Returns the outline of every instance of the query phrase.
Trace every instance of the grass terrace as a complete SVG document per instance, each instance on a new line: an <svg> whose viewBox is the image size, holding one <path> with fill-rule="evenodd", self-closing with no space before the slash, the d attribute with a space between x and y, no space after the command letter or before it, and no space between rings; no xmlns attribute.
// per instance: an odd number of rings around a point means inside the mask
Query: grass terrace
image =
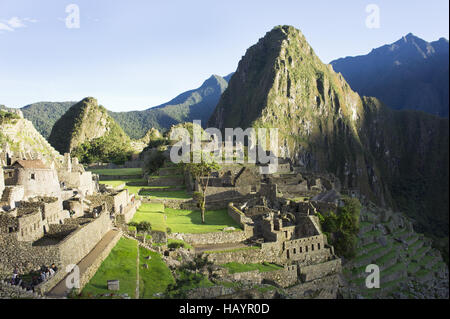
<svg viewBox="0 0 450 319"><path fill-rule="evenodd" d="M103 262L96 273L82 291L83 296L95 295L97 299L99 294L110 294L112 292L107 289L107 280L120 280L120 290L113 293L117 294L122 294L127 293L131 298L135 297L136 284L137 268L136 264L137 260L137 242L133 240L125 238L121 238L115 247L111 251L108 257Z"/></svg>
<svg viewBox="0 0 450 319"><path fill-rule="evenodd" d="M139 271L139 298L144 299L148 299L159 298L154 294L165 292L168 285L174 283L175 281L171 272L158 253L150 251L142 247L139 247L140 252L139 257L140 266ZM144 259L148 256L152 257L150 260ZM144 268L144 264L148 264L148 268Z"/></svg>
<svg viewBox="0 0 450 319"><path fill-rule="evenodd" d="M138 176L142 176L143 173L141 168L121 168L117 169L96 169L88 170L95 174L103 175L108 176L131 176L135 175Z"/></svg>
<svg viewBox="0 0 450 319"><path fill-rule="evenodd" d="M109 255L103 262L94 276L82 291L82 297L90 297L101 298L100 295L113 293L116 295L127 293L131 298L135 298L137 282L139 279L139 298L144 299L149 299L158 298L156 294L165 292L168 285L175 282L172 274L158 253L150 251L142 247L138 247L137 242L133 240L125 238L121 238ZM114 292L107 290L107 280L120 280L120 290ZM139 248L139 278L137 278L137 252ZM144 267L144 263L148 265L148 268ZM151 259L145 259L150 255Z"/></svg>
<svg viewBox="0 0 450 319"><path fill-rule="evenodd" d="M161 204L155 203L144 203L136 212L132 221L138 223L144 221L150 222L153 230L166 231L168 227L175 233L205 233L222 231L226 227L235 227L236 229L240 229L240 227L228 214L226 209L222 210L206 211L205 216L206 224L201 224L201 215L200 211L186 210L181 210L166 208Z"/></svg>
<svg viewBox="0 0 450 319"><path fill-rule="evenodd" d="M260 272L268 272L278 270L283 268L284 267L274 264L265 262L261 264L252 264L254 263L244 264L236 262L231 262L223 265L221 265L228 269L231 274L245 272L256 270Z"/></svg>
<svg viewBox="0 0 450 319"><path fill-rule="evenodd" d="M144 184L145 180L140 178L138 179L127 179L119 180L105 181L101 181L98 183L108 185L113 187L117 187L125 183L125 187L124 188L129 190L129 193L132 194L139 195L140 190L145 187L146 188L148 187L146 186L135 186L134 183L140 183Z"/></svg>

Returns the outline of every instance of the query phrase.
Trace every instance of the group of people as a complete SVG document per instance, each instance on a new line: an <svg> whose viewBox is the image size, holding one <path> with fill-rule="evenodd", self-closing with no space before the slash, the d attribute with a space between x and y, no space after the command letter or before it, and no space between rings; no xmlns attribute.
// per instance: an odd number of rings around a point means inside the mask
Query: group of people
<svg viewBox="0 0 450 319"><path fill-rule="evenodd" d="M12 276L11 283L13 285L19 286L25 289L34 291L34 287L47 280L54 276L58 269L54 263L49 267L45 266L41 267L40 271L32 276L31 282L25 282L19 274L17 269L15 269Z"/></svg>

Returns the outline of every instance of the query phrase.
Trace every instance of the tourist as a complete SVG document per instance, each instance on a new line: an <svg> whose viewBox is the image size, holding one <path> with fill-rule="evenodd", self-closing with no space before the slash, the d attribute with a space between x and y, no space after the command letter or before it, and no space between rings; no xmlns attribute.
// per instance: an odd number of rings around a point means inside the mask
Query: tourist
<svg viewBox="0 0 450 319"><path fill-rule="evenodd" d="M20 286L22 284L22 280L18 274L15 279L15 284L16 286Z"/></svg>
<svg viewBox="0 0 450 319"><path fill-rule="evenodd" d="M12 284L14 285L16 281L17 275L18 277L17 273L14 272L12 276L11 283Z"/></svg>
<svg viewBox="0 0 450 319"><path fill-rule="evenodd" d="M46 272L41 271L40 278L42 283L43 282L46 280L45 273Z"/></svg>
<svg viewBox="0 0 450 319"><path fill-rule="evenodd" d="M55 273L56 273L58 269L54 263L51 265L51 267Z"/></svg>
<svg viewBox="0 0 450 319"><path fill-rule="evenodd" d="M54 268L49 268L49 276L52 277L54 276L55 272L53 269Z"/></svg>

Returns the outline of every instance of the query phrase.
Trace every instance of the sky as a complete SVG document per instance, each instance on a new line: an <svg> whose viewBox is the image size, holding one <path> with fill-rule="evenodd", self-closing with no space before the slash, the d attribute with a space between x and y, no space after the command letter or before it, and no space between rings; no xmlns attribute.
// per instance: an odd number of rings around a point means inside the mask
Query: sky
<svg viewBox="0 0 450 319"><path fill-rule="evenodd" d="M31 103L43 101L78 101L87 96L96 97L103 106L114 111L141 110L167 102L182 92L199 87L211 74L226 75L235 71L239 61L249 47L255 43L276 25L291 25L300 29L323 62L327 63L341 57L367 54L374 48L394 42L410 32L427 41L435 41L442 37L449 38L449 0L420 1L416 0L345 0L341 1L323 0L226 0L168 0L164 1L144 0L0 0L0 103L10 107L21 107Z"/></svg>

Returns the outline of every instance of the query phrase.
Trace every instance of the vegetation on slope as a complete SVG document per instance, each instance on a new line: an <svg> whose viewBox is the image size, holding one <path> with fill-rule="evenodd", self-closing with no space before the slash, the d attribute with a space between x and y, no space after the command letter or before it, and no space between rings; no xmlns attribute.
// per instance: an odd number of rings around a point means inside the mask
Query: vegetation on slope
<svg viewBox="0 0 450 319"><path fill-rule="evenodd" d="M165 131L174 125L185 122L191 122L194 120L201 120L205 126L216 105L227 86L227 80L217 75L213 75L208 79L197 89L185 92L181 94L172 100L164 104L143 111L123 112L108 112L132 139L139 139L143 137L149 129L154 128L161 131Z"/></svg>
<svg viewBox="0 0 450 319"><path fill-rule="evenodd" d="M49 137L49 141L60 153L71 152L73 156L78 157L81 163L104 162L112 162L120 164L127 160L132 155L131 141L116 122L109 116L106 110L103 106L99 106L97 102L94 98L86 98L81 101L70 108L55 124Z"/></svg>
<svg viewBox="0 0 450 319"><path fill-rule="evenodd" d="M355 198L343 197L344 206L338 208L337 214L330 212L323 214L317 213L321 224L322 230L327 237L331 245L333 245L337 254L346 258L352 258L356 255L359 229L359 220L361 208L360 202Z"/></svg>

